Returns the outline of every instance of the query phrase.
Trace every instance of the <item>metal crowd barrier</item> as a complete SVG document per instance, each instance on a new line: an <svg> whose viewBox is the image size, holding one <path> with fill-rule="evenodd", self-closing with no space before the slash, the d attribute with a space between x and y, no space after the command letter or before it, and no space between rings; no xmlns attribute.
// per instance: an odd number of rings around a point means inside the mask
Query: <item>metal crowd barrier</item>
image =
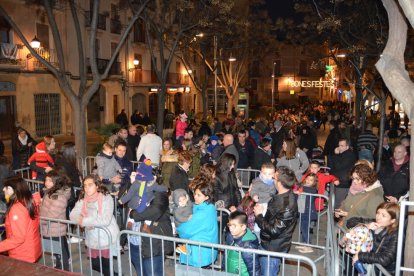
<svg viewBox="0 0 414 276"><path fill-rule="evenodd" d="M87 256L88 249L85 247L84 240L88 238L88 232L83 229L77 224L68 220L64 220L41 217L40 220L40 227L42 246L42 256L40 261L44 266L56 267L63 270L80 273L84 275L92 275L95 273L92 269L92 259ZM58 227L63 224L67 230L67 235L56 237L49 237L45 235L43 227L46 227L46 233L52 228ZM102 241L102 237L106 237L110 245L112 245L112 239L109 231L104 227L97 226L92 228L99 229L98 234L98 242ZM116 249L109 247L110 253L109 263L110 275L113 275L113 256L119 255ZM103 251L99 250L99 257L100 275L103 275L102 268L103 264L101 259ZM77 238L77 242L73 242L73 238ZM101 248L100 242L98 244L97 248Z"/></svg>
<svg viewBox="0 0 414 276"><path fill-rule="evenodd" d="M253 179L259 176L260 172L260 170L252 169L237 169L238 177L242 184L242 186L241 188L245 191L246 191L250 188L250 184Z"/></svg>
<svg viewBox="0 0 414 276"><path fill-rule="evenodd" d="M333 223L331 215L333 213L328 211L329 207L329 198L324 195L304 193L300 193L298 196L298 203L302 202L303 208L299 208L299 216L294 234L292 238L292 243L298 250L304 247L312 249L317 258L313 260L316 264L320 261L324 261L324 266L329 265L327 258L332 247L327 238L331 233L329 226ZM316 199L324 200L328 203L328 208L318 212L314 209L315 213L315 217L312 221L312 209L310 205L307 211L304 205L315 204Z"/></svg>
<svg viewBox="0 0 414 276"><path fill-rule="evenodd" d="M345 251L345 248L338 246L339 266L339 270L337 275L356 276L359 274L354 267L352 260L353 255ZM392 276L392 274L379 264L364 264L365 269L366 268L367 272L364 276ZM347 231L341 226L337 224L336 226L337 232L337 238L338 236L337 242L339 245L339 241L346 235ZM400 274L395 274L398 275Z"/></svg>
<svg viewBox="0 0 414 276"><path fill-rule="evenodd" d="M24 178L24 180L27 184L29 188L29 190L33 193L38 192L40 193L43 188L44 184L44 182L43 181L28 179Z"/></svg>
<svg viewBox="0 0 414 276"><path fill-rule="evenodd" d="M17 169L13 171L15 175L20 175L22 178L27 179L32 179L31 175L31 171L30 167L23 167L25 168Z"/></svg>
<svg viewBox="0 0 414 276"><path fill-rule="evenodd" d="M412 208L410 211L409 208L414 206L414 201L402 201L400 204L400 217L399 222L398 243L397 250L396 267L396 271L395 275L400 275L404 272L404 275L412 273L414 274L414 268L410 267L407 267L402 264L402 254L404 254L405 244L405 237L404 232L406 228L407 219L407 214L412 216ZM411 214L408 213L411 212Z"/></svg>
<svg viewBox="0 0 414 276"><path fill-rule="evenodd" d="M214 244L183 239L127 230L122 230L118 237L118 245L120 244L121 236L126 235L129 241L133 238L137 239L141 244L145 242L151 246L147 247L150 251L149 258L143 258L141 251L135 253L141 261L140 272L143 276L143 270L142 266L143 262L150 263L151 275L157 275L155 269L159 270L161 265L162 275L229 275L224 271L217 270L212 267L206 268L189 266L188 261L180 263L178 254L173 253L172 257L166 260L165 247L167 243L171 243L174 249L179 245L183 244L188 248L191 246L200 248L206 248L210 249L212 253L219 251L223 252L224 256L228 255L229 251L235 251L241 260L241 253L248 253L253 255L254 262L258 258L280 258L281 262L280 269L281 275L302 275L302 273L314 276L318 275L317 269L315 264L310 258L299 255L260 250L248 249L226 245ZM131 259L131 243L128 243L128 254L118 255L118 273L126 275L134 275ZM153 245L157 240L161 242L161 255L157 256L153 256ZM214 254L212 254L211 264L215 264L218 260L214 258ZM121 264L128 263L129 267L126 268ZM267 274L272 275L274 272L267 270ZM202 253L199 253L198 259L202 258ZM225 268L227 264L226 259L223 262ZM241 261L239 262L239 272L240 268ZM191 254L189 250L186 254ZM259 274L252 273L257 276ZM145 240L142 238L148 238Z"/></svg>

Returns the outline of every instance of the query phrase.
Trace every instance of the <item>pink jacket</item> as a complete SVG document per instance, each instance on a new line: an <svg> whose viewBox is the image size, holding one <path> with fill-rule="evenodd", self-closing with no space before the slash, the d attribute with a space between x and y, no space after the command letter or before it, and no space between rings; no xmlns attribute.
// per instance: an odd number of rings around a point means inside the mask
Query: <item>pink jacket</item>
<svg viewBox="0 0 414 276"><path fill-rule="evenodd" d="M184 136L185 129L188 127L188 123L186 122L182 122L179 118L176 122L176 137L183 136Z"/></svg>
<svg viewBox="0 0 414 276"><path fill-rule="evenodd" d="M49 197L47 194L44 195L42 203L40 207L40 216L42 217L58 219L66 220L66 210L71 193L70 188L65 190L59 190ZM51 222L50 224L42 220L42 236L49 237L56 237L65 236L67 231L67 225L62 223L55 223Z"/></svg>

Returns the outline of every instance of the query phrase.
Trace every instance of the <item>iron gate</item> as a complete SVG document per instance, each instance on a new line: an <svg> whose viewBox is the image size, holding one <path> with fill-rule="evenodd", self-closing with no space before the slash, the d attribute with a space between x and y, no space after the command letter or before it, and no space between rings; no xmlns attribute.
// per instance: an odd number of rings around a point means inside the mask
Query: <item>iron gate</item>
<svg viewBox="0 0 414 276"><path fill-rule="evenodd" d="M41 137L47 135L55 135L61 133L61 121L60 98L60 94L34 94L35 104L35 112L36 132L36 136Z"/></svg>

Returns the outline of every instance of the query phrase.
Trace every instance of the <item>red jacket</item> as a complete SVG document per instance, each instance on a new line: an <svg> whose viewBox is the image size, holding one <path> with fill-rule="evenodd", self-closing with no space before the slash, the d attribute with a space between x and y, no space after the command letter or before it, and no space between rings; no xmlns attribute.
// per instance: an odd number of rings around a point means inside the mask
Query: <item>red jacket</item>
<svg viewBox="0 0 414 276"><path fill-rule="evenodd" d="M40 224L40 220L38 215L33 221L30 217L27 209L22 203L16 202L12 206L5 219L6 235L6 239L0 243L0 252L8 251L9 257L28 262L35 263L41 256Z"/></svg>
<svg viewBox="0 0 414 276"><path fill-rule="evenodd" d="M336 176L328 174L329 175L319 172L317 173L318 183L318 194L323 195L324 195L325 189L327 184L335 181L339 179ZM324 206L324 198L318 196L315 200L315 207L318 212L323 210ZM311 172L307 171L303 176L302 178L302 182L306 179L307 175Z"/></svg>

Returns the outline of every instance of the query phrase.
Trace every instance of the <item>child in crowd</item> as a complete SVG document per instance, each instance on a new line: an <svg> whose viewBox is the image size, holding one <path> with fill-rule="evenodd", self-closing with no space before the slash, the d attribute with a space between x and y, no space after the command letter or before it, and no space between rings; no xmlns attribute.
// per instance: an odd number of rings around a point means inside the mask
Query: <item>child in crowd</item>
<svg viewBox="0 0 414 276"><path fill-rule="evenodd" d="M217 141L217 145L213 148L211 152L211 156L213 160L213 164L215 162L218 162L219 159L224 150L223 141L224 137L223 134L217 134L218 139Z"/></svg>
<svg viewBox="0 0 414 276"><path fill-rule="evenodd" d="M214 135L210 137L210 143L208 144L207 149L208 153L212 154L214 150L218 145L218 140L219 140L218 136Z"/></svg>
<svg viewBox="0 0 414 276"><path fill-rule="evenodd" d="M70 180L67 176L52 170L46 174L44 185L45 185L45 193L40 208L40 216L55 219L66 220L66 211L68 203L71 198L71 194ZM69 271L69 260L70 258L67 239L66 240L67 229L67 225L62 223L54 222L46 223L41 224L41 234L45 244L50 244L52 241L59 242L61 248L62 254L54 254L55 261L54 268L62 269Z"/></svg>
<svg viewBox="0 0 414 276"><path fill-rule="evenodd" d="M119 229L115 217L113 216L114 208L114 202L112 197L106 188L102 183L99 177L95 175L87 175L83 182L83 189L80 194L79 199L70 214L70 220L85 228L85 241L87 248L87 255L90 259L92 265L92 269L102 273L105 276L110 276L110 259L111 257L110 248L115 248ZM107 231L97 228L98 226L106 227Z"/></svg>
<svg viewBox="0 0 414 276"><path fill-rule="evenodd" d="M375 222L371 219L359 218L352 218L348 220L347 227L352 227L360 223L366 223L368 228L373 232L373 249L369 252L359 252L353 256L353 260L354 264L359 261L366 264L371 264L376 263L381 265L390 273L394 275L396 263L396 254L398 238L400 208L397 203L387 202L382 202L377 208Z"/></svg>
<svg viewBox="0 0 414 276"><path fill-rule="evenodd" d="M188 118L184 111L179 114L178 120L177 118L176 123L176 140L180 142L183 140L184 136L185 129L188 127L187 118Z"/></svg>
<svg viewBox="0 0 414 276"><path fill-rule="evenodd" d="M192 210L193 204L190 199L188 194L187 193L184 189L178 189L174 191L173 196L173 213L175 226L177 227L182 223L187 221L191 219L192 214Z"/></svg>
<svg viewBox="0 0 414 276"><path fill-rule="evenodd" d="M127 193L123 195L118 195L122 197L117 201L122 205L127 203L129 208L135 210L141 214L154 198L154 192L166 192L167 188L158 184L155 177L152 172L152 163L150 159L145 159L139 166L135 174L135 178L130 188ZM145 224L150 225L151 222L147 220Z"/></svg>
<svg viewBox="0 0 414 276"><path fill-rule="evenodd" d="M301 181L304 182L307 176L311 173L316 174L318 181L318 194L323 195L325 194L326 186L328 183L339 184L339 181L337 177L328 173L324 173L320 172L320 164L316 161L312 161L310 164L308 171L304 174ZM323 211L324 207L324 201L323 197L316 197L315 202L315 207L317 212Z"/></svg>
<svg viewBox="0 0 414 276"><path fill-rule="evenodd" d="M257 238L247 226L248 219L246 214L240 211L236 211L230 214L228 225L229 230L226 234L226 244L229 245L242 248L257 249L259 248L259 243ZM254 256L254 253L243 252L239 253L237 250L228 250L225 263L226 267L226 272L241 275L260 275L260 267L258 255ZM240 262L240 254L242 258Z"/></svg>
<svg viewBox="0 0 414 276"><path fill-rule="evenodd" d="M249 193L252 198L256 204L260 204L263 208L263 212L262 215L265 216L267 209L267 205L272 196L272 195L276 194L276 189L274 185L274 180L275 168L272 163L264 163L261 168L261 171L259 177L255 178L252 182ZM260 238L260 231L259 227L255 224L254 231Z"/></svg>
<svg viewBox="0 0 414 276"><path fill-rule="evenodd" d="M97 170L97 174L101 180L105 185L110 192L116 192L119 188L120 184L115 184L112 187L112 179L116 176L120 176L122 169L119 164L115 159L113 155L113 150L112 146L107 143L104 143L101 151L97 154L96 159Z"/></svg>
<svg viewBox="0 0 414 276"><path fill-rule="evenodd" d="M45 142L41 142L36 145L36 151L28 160L28 165L31 165L33 161L34 162L36 166L40 167L41 168L45 168L54 166L54 161L51 156L47 153L46 148ZM32 175L32 179L37 179L37 173L34 169L31 173Z"/></svg>
<svg viewBox="0 0 414 276"><path fill-rule="evenodd" d="M298 210L300 214L300 226L301 236L302 242L309 244L311 243L310 234L310 220L317 220L317 215L315 207L315 201L313 196L307 195L302 195L301 193L315 194L316 195L318 191L317 186L318 180L316 174L310 173L301 184L296 192L298 195ZM308 253L314 251L309 247L299 247L299 251L302 253Z"/></svg>
<svg viewBox="0 0 414 276"><path fill-rule="evenodd" d="M253 199L249 194L246 194L242 199L240 204L237 208L238 211L243 212L247 215L247 226L250 230L254 231L255 220L254 207L256 203Z"/></svg>

